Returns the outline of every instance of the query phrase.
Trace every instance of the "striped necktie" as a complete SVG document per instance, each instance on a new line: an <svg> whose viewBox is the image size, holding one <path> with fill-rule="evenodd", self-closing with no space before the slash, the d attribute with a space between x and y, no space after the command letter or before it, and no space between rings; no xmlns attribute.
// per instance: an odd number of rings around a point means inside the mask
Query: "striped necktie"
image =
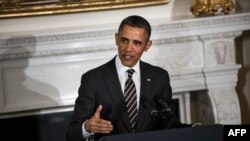
<svg viewBox="0 0 250 141"><path fill-rule="evenodd" d="M127 69L128 77L128 78L126 82L125 83L125 87L124 91L125 103L127 108L128 116L129 114L129 118L131 125L131 127L133 130L134 133L135 131L137 119L137 102L136 89L135 84L132 78L132 76L134 72L134 70L133 69L129 69L128 71Z"/></svg>

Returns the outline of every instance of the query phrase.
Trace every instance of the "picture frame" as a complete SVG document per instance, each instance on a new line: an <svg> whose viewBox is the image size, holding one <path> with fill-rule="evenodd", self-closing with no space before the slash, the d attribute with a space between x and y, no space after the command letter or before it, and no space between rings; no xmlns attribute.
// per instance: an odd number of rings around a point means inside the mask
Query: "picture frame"
<svg viewBox="0 0 250 141"><path fill-rule="evenodd" d="M170 1L168 0L0 0L0 18L10 18L15 17L34 16L44 15L61 14L69 13L84 12L95 11L106 10L110 10L124 8L138 7L145 6L150 6L155 5L166 4Z"/></svg>

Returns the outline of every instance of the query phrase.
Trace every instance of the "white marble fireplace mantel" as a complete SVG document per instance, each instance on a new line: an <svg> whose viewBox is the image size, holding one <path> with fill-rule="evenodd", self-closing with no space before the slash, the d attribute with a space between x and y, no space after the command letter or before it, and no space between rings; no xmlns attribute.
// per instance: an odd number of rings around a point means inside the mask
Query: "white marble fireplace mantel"
<svg viewBox="0 0 250 141"><path fill-rule="evenodd" d="M81 75L85 72L106 62L115 56L117 52L114 40L114 34L117 29L117 24L112 25L106 25L89 28L73 28L37 31L22 32L16 33L5 33L0 35L0 117L5 118L17 113L41 113L47 110L62 111L71 110L75 100L80 82ZM174 94L174 98L178 98L182 93L186 95L193 91L200 91L205 90L212 105L213 119L214 123L231 124L237 124L241 123L240 110L237 94L235 88L237 81L237 75L241 65L236 63L235 58L235 46L234 39L241 35L242 31L250 29L250 13L242 13L240 14L225 15L202 18L192 18L180 20L170 21L162 19L158 21L154 21L152 25L152 35L153 45L151 49L143 56L143 60L162 67L169 71ZM186 118L185 122L190 122L188 111L184 111Z"/></svg>

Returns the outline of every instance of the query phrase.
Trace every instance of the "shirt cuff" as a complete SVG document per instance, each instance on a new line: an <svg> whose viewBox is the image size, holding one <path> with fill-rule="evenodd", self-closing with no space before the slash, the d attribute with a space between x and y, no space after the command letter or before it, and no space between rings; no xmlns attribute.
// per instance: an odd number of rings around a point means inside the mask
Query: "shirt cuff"
<svg viewBox="0 0 250 141"><path fill-rule="evenodd" d="M85 126L85 124L86 120L82 125L82 130L83 138L88 138L92 135L95 133L90 133L86 131Z"/></svg>

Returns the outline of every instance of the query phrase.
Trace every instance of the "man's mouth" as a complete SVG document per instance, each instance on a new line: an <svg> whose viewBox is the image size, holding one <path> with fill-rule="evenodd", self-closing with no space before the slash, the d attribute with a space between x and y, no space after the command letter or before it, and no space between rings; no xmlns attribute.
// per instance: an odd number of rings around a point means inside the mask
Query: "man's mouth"
<svg viewBox="0 0 250 141"><path fill-rule="evenodd" d="M129 60L133 57L130 55L124 55L124 58L127 60Z"/></svg>

